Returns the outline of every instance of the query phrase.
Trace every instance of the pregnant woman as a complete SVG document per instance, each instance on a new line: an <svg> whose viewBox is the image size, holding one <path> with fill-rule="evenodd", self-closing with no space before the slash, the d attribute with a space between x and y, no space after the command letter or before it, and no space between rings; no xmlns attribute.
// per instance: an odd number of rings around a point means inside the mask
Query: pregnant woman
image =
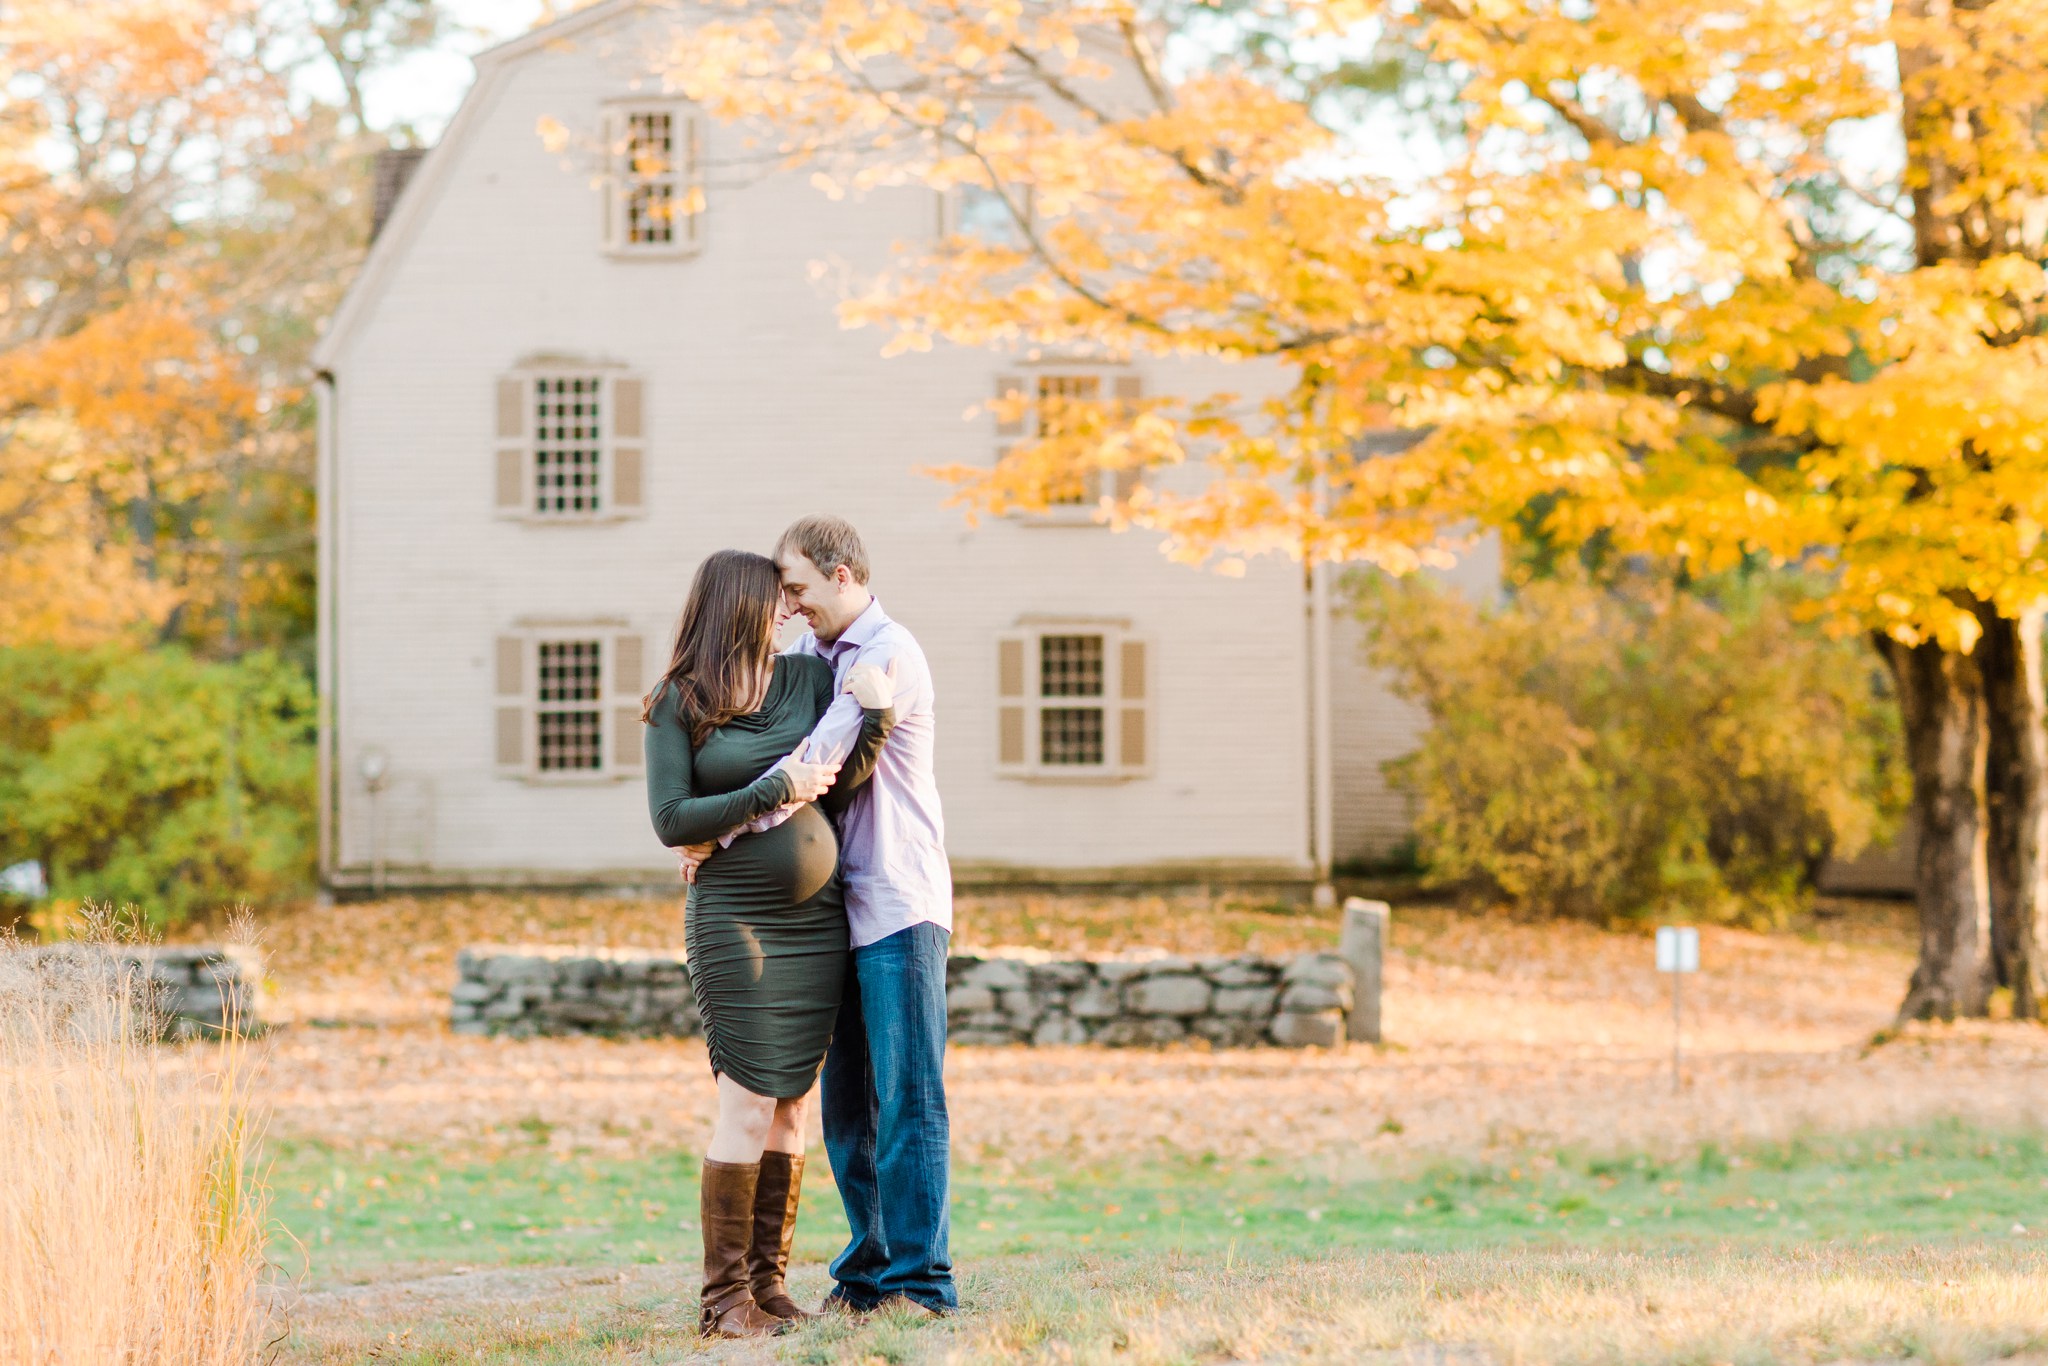
<svg viewBox="0 0 2048 1366"><path fill-rule="evenodd" d="M696 574L681 616L669 665L643 705L649 809L662 844L673 847L714 840L781 806L796 806L790 818L759 833L744 833L701 868L687 898L685 935L690 972L718 1090L718 1115L702 1172L700 1198L705 1264L699 1327L706 1335L744 1337L779 1333L803 1316L784 1285L801 1185L805 1103L829 1044L848 965L848 926L837 870L837 836L819 805L835 812L867 778L894 722L887 680L856 668L846 682L865 712L859 738L842 765L807 762L802 744L834 698L833 670L819 658L773 653L781 611L779 571L765 556L727 549L709 556Z"/></svg>

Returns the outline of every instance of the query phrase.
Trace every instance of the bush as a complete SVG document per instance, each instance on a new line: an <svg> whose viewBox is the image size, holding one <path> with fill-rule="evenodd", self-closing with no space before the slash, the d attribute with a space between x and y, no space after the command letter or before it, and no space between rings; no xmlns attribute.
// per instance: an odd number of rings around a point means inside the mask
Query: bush
<svg viewBox="0 0 2048 1366"><path fill-rule="evenodd" d="M1432 873L1537 911L1611 920L1675 912L1693 918L1775 923L1802 904L1822 863L1890 836L1906 801L1908 780L1899 761L1898 723L1875 660L1860 644L1830 640L1796 620L1796 588L1782 583L1738 582L1710 596L1639 583L1611 589L1563 579L1532 583L1492 612L1426 582L1372 580L1360 589L1375 662L1393 672L1396 691L1423 706L1434 723L1418 751L1390 767L1391 776L1418 798L1418 849Z"/></svg>
<svg viewBox="0 0 2048 1366"><path fill-rule="evenodd" d="M181 650L101 651L0 650L0 804L0 866L27 857L44 861L55 897L137 905L155 925L179 922L197 910L237 902L262 902L299 890L311 881L314 844L315 703L304 673L265 652L231 662L204 662Z"/></svg>
<svg viewBox="0 0 2048 1366"><path fill-rule="evenodd" d="M25 784L27 774L47 752L57 731L89 714L93 690L116 653L106 649L75 650L46 646L0 649L0 867L32 853L27 828L30 809Z"/></svg>

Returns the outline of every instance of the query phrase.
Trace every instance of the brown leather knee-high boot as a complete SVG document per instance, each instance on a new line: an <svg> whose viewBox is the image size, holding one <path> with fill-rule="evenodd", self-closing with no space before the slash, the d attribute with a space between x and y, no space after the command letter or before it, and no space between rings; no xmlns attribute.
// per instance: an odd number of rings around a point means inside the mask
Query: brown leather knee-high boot
<svg viewBox="0 0 2048 1366"><path fill-rule="evenodd" d="M748 1259L750 1287L755 1302L767 1313L794 1322L811 1317L789 1295L785 1281L799 1207L804 1155L764 1151L754 1200L753 1237Z"/></svg>
<svg viewBox="0 0 2048 1366"><path fill-rule="evenodd" d="M784 1330L786 1321L763 1311L755 1302L748 1280L748 1253L753 1231L755 1195L761 1168L758 1163L736 1164L705 1160L700 1183L700 1218L704 1248L704 1281L701 1298L700 1332L707 1336L740 1337L766 1336Z"/></svg>

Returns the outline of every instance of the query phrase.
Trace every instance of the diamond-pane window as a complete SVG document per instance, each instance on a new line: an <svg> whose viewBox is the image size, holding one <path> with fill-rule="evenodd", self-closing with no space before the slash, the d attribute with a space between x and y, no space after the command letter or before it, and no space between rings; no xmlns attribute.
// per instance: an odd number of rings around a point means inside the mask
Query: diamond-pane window
<svg viewBox="0 0 2048 1366"><path fill-rule="evenodd" d="M540 641L538 648L538 682L537 703L538 767L542 772L596 770L603 768L603 726L601 709L602 645L598 640Z"/></svg>
<svg viewBox="0 0 2048 1366"><path fill-rule="evenodd" d="M600 511L600 478L603 444L601 404L602 380L597 376L542 376L534 382L536 417L534 448L535 511L542 516L588 514Z"/></svg>

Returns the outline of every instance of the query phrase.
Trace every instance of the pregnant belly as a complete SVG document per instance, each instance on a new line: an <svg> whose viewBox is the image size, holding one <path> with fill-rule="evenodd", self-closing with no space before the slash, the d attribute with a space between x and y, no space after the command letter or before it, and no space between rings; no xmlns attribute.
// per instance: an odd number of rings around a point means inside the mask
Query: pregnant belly
<svg viewBox="0 0 2048 1366"><path fill-rule="evenodd" d="M728 848L715 852L698 873L699 896L740 899L763 907L772 905L795 906L810 899L826 887L835 874L839 850L831 825L814 805L806 804L787 820L766 832L743 835Z"/></svg>

